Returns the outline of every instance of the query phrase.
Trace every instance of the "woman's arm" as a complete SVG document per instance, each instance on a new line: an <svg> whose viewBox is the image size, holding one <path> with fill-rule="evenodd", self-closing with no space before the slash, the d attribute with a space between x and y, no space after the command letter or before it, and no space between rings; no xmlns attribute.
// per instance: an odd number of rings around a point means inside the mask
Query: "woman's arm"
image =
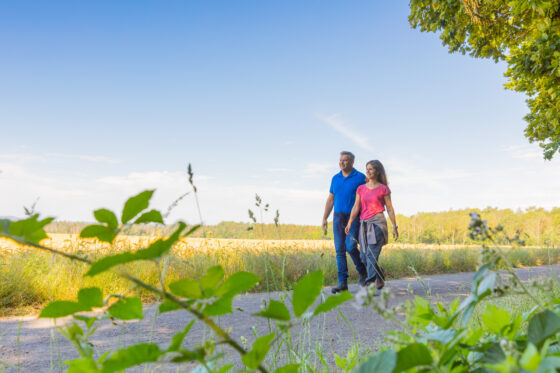
<svg viewBox="0 0 560 373"><path fill-rule="evenodd" d="M354 205L351 211L351 212L347 225L345 229L345 233L348 234L353 221L355 220L360 210L360 195L356 192L356 197Z"/></svg>
<svg viewBox="0 0 560 373"><path fill-rule="evenodd" d="M398 233L398 229L395 215L394 210L392 203L390 194L388 194L384 196L385 203L388 215L393 225L393 237L396 241L397 240L399 235Z"/></svg>

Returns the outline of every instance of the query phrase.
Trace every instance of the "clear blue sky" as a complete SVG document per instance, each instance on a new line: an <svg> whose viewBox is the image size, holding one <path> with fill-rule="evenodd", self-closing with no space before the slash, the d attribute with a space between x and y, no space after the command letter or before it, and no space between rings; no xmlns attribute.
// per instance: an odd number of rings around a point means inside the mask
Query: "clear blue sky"
<svg viewBox="0 0 560 373"><path fill-rule="evenodd" d="M0 2L0 124L3 142L0 151L0 216L22 216L23 207L39 197L38 211L62 219L91 220L91 210L101 207L119 209L126 197L147 188L157 188L154 204L162 209L187 188L184 169L190 161L198 177L203 218L208 224L226 220L245 220L255 192L280 210L282 222L319 224L331 177L336 171L339 150L355 151L358 170L370 159L380 159L387 168L397 213L491 206L518 208L533 206L552 207L560 198L560 167L558 161L544 162L537 146L528 144L523 135L524 96L503 89L505 65L448 53L435 34L421 33L408 25L408 3L389 1L304 1L184 2L103 1L91 2ZM174 212L170 219L197 220L193 199L186 199Z"/></svg>

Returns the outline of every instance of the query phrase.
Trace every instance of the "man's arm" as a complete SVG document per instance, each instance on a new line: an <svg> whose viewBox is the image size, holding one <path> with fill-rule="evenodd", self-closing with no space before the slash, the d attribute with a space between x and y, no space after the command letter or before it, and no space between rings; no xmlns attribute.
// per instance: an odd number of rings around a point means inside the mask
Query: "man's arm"
<svg viewBox="0 0 560 373"><path fill-rule="evenodd" d="M328 224L327 220L333 208L334 204L334 194L330 193L329 194L325 206L322 225L324 230L328 229Z"/></svg>

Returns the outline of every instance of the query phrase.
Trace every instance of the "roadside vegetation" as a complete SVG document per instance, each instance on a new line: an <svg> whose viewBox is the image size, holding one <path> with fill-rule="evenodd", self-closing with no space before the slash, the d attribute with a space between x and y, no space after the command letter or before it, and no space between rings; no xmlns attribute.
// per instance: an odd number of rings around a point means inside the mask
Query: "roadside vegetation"
<svg viewBox="0 0 560 373"><path fill-rule="evenodd" d="M323 271L325 285L335 285L337 269L332 241L277 241L198 239L184 238L175 245L163 262L168 283L184 277L199 279L212 267L218 265L229 275L242 270L254 273L263 280L252 288L253 292L291 290L296 282L306 274L318 270ZM137 290L131 290L128 281L108 272L92 278L84 275L87 270L87 265L28 248L20 248L6 240L0 240L0 315L35 313L48 302L55 299L72 299L81 287L98 286L104 293L135 294ZM401 245L393 244L384 248L380 259L390 279L423 275L476 271L481 260L480 246ZM118 238L113 245L75 236L59 235L43 243L66 253L83 256L95 260L104 256L136 251L151 244L155 239L125 236ZM518 267L533 266L560 263L560 249L515 247L501 248L511 263ZM125 266L128 272L134 274L145 282L156 286L159 280L158 269L148 262L136 261ZM139 289L139 294L144 303L158 300L153 293ZM350 281L357 282L358 276L353 266L350 270Z"/></svg>

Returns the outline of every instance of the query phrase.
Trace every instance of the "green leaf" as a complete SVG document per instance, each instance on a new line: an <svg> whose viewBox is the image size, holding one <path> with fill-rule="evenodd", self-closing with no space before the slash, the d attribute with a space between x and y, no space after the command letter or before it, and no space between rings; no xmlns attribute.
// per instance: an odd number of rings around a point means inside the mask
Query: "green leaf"
<svg viewBox="0 0 560 373"><path fill-rule="evenodd" d="M180 332L176 334L172 337L172 341L167 351L175 351L179 350L182 344L184 339L194 324L195 320L191 320L186 326L183 331Z"/></svg>
<svg viewBox="0 0 560 373"><path fill-rule="evenodd" d="M70 366L66 372L67 373L99 373L100 371L95 363L91 357L86 358L76 359L66 363Z"/></svg>
<svg viewBox="0 0 560 373"><path fill-rule="evenodd" d="M156 210L152 210L143 214L137 219L134 222L134 224L147 223L155 223L164 224L163 218L160 212Z"/></svg>
<svg viewBox="0 0 560 373"><path fill-rule="evenodd" d="M48 237L46 233L43 228L48 224L54 220L54 218L46 218L42 220L38 220L39 215L36 214L26 219L8 223L10 224L3 223L3 229L8 225L9 229L9 233L14 236L36 243Z"/></svg>
<svg viewBox="0 0 560 373"><path fill-rule="evenodd" d="M200 286L200 284L196 281L188 279L180 279L169 284L169 288L172 293L179 296L188 298L193 299L198 299L202 297L202 292Z"/></svg>
<svg viewBox="0 0 560 373"><path fill-rule="evenodd" d="M488 364L498 364L505 360L506 356L503 350L499 344L497 343L493 343L489 348L484 351L483 356L483 361Z"/></svg>
<svg viewBox="0 0 560 373"><path fill-rule="evenodd" d="M556 372L559 367L560 369L560 357L556 356L548 356L544 358L543 358L539 367L538 373L539 372Z"/></svg>
<svg viewBox="0 0 560 373"><path fill-rule="evenodd" d="M529 343L522 356L519 361L519 362L524 369L530 371L535 371L539 366L541 362L541 357L538 351L533 343Z"/></svg>
<svg viewBox="0 0 560 373"><path fill-rule="evenodd" d="M298 373L300 364L289 364L287 365L286 365L276 369L274 372L275 373Z"/></svg>
<svg viewBox="0 0 560 373"><path fill-rule="evenodd" d="M411 368L424 365L430 365L433 361L432 357L429 350L424 344L420 343L412 343L400 350L397 354L397 363L394 372L398 372L405 371Z"/></svg>
<svg viewBox="0 0 560 373"><path fill-rule="evenodd" d="M173 311L180 310L181 308L179 305L173 302L167 300L160 304L160 305L158 310L160 314Z"/></svg>
<svg viewBox="0 0 560 373"><path fill-rule="evenodd" d="M260 280L255 274L248 272L241 271L233 274L227 278L223 284L219 286L215 293L215 296L221 296L227 294L237 295L237 294L248 291L256 285Z"/></svg>
<svg viewBox="0 0 560 373"><path fill-rule="evenodd" d="M114 230L118 228L118 220L115 214L111 211L107 209L99 209L94 211L94 216L99 223L107 223L108 227Z"/></svg>
<svg viewBox="0 0 560 373"><path fill-rule="evenodd" d="M152 243L148 248L139 250L134 253L126 252L105 257L92 264L86 275L91 276L101 273L115 266L138 260L146 260L159 258L161 256L166 253L179 238L182 231L186 226L184 222L179 222L179 226L173 234L166 240L158 240Z"/></svg>
<svg viewBox="0 0 560 373"><path fill-rule="evenodd" d="M488 304L488 305L482 315L482 320L485 326L491 331L496 334L501 335L504 331L505 328L511 324L511 315L507 311L492 304Z"/></svg>
<svg viewBox="0 0 560 373"><path fill-rule="evenodd" d="M556 334L560 329L560 318L556 314L549 310L546 310L542 312L535 315L530 319L527 331L527 338L529 342L535 344L533 345L539 346L546 339Z"/></svg>
<svg viewBox="0 0 560 373"><path fill-rule="evenodd" d="M497 274L494 272L489 272L480 283L478 286L477 291L477 296L481 297L484 295L489 295L493 291L496 278Z"/></svg>
<svg viewBox="0 0 560 373"><path fill-rule="evenodd" d="M313 314L315 316L321 313L330 311L336 307L349 300L353 299L353 295L348 291L342 291L339 295L331 296L326 299L324 303L320 304L315 310Z"/></svg>
<svg viewBox="0 0 560 373"><path fill-rule="evenodd" d="M288 309L285 304L279 301L274 300L270 300L267 308L259 313L254 314L254 316L258 316L266 318L278 320L283 321L289 321L291 317Z"/></svg>
<svg viewBox="0 0 560 373"><path fill-rule="evenodd" d="M92 264L90 268L86 274L88 276L93 276L97 274L101 273L117 265L127 263L138 259L136 254L126 252L110 256L107 256L99 260Z"/></svg>
<svg viewBox="0 0 560 373"><path fill-rule="evenodd" d="M103 307L103 300L102 293L100 289L96 287L92 287L90 288L85 288L80 290L78 294L78 303L86 308L90 309L94 307Z"/></svg>
<svg viewBox="0 0 560 373"><path fill-rule="evenodd" d="M117 234L114 229L103 225L89 225L82 230L80 234L80 238L96 238L101 241L104 242L112 243Z"/></svg>
<svg viewBox="0 0 560 373"><path fill-rule="evenodd" d="M274 337L274 333L273 333L257 338L253 345L251 350L243 355L242 356L242 361L248 368L253 369L257 369L260 364L266 356L271 346L271 342L273 341Z"/></svg>
<svg viewBox="0 0 560 373"><path fill-rule="evenodd" d="M122 298L120 299L108 308L109 314L115 318L122 320L143 319L143 315L142 304L140 299L136 297L131 297L127 298Z"/></svg>
<svg viewBox="0 0 560 373"><path fill-rule="evenodd" d="M292 299L293 308L295 316L298 317L302 315L315 301L321 291L323 283L323 275L321 271L317 271L310 273L305 276L295 284Z"/></svg>
<svg viewBox="0 0 560 373"><path fill-rule="evenodd" d="M355 371L355 373L386 373L393 372L396 365L397 353L389 350L390 351L383 351L372 356L367 360L360 365Z"/></svg>
<svg viewBox="0 0 560 373"><path fill-rule="evenodd" d="M223 278L225 274L223 268L220 266L214 266L209 268L206 274L201 278L200 283L203 290L214 290Z"/></svg>
<svg viewBox="0 0 560 373"><path fill-rule="evenodd" d="M204 310L204 314L208 316L217 316L227 314L233 312L232 305L233 295L228 294L219 298L215 301L207 306Z"/></svg>
<svg viewBox="0 0 560 373"><path fill-rule="evenodd" d="M75 313L89 310L89 308L85 308L80 304L76 302L68 301L53 301L48 304L41 312L39 316L41 318L58 318L67 316Z"/></svg>
<svg viewBox="0 0 560 373"><path fill-rule="evenodd" d="M128 222L142 211L148 208L150 200L155 190L148 190L142 192L135 196L128 199L124 206L122 214L121 221L124 225Z"/></svg>
<svg viewBox="0 0 560 373"><path fill-rule="evenodd" d="M108 373L120 371L138 365L149 362L156 362L163 353L156 344L150 343L141 343L115 352L102 363L102 373Z"/></svg>
<svg viewBox="0 0 560 373"><path fill-rule="evenodd" d="M456 334L455 330L450 329L446 329L448 330L440 330L426 335L426 339L430 340L437 341L443 344L446 344L452 341Z"/></svg>

